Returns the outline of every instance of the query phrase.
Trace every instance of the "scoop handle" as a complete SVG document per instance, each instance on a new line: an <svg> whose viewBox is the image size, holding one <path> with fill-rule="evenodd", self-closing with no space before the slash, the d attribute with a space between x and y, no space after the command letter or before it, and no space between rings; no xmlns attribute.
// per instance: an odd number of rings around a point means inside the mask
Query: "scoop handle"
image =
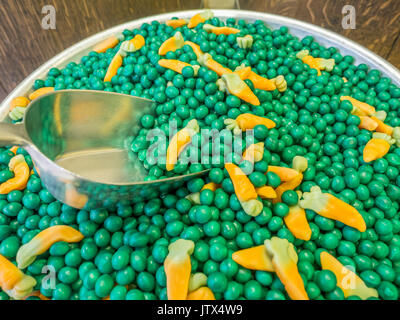
<svg viewBox="0 0 400 320"><path fill-rule="evenodd" d="M23 124L22 123L14 124L2 122L1 124L0 122L0 146L7 146L12 145L19 146L23 146L27 145L27 137L25 129Z"/></svg>

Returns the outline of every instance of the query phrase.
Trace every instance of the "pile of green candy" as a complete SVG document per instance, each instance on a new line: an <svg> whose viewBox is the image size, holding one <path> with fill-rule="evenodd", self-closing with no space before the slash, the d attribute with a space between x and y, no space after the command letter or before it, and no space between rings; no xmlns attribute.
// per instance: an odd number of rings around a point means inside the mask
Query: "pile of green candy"
<svg viewBox="0 0 400 320"><path fill-rule="evenodd" d="M23 271L37 280L37 289L45 297L53 299L167 299L166 278L163 264L168 252L168 245L179 238L193 240L196 248L191 256L192 273L201 272L208 276L207 285L218 299L258 299L277 300L290 299L276 273L249 270L238 265L231 257L234 251L260 245L273 236L286 239L295 245L298 255L298 268L310 299L324 300L345 299L333 272L320 269L320 252L327 250L344 265L352 266L367 286L377 290L380 299L398 300L400 284L400 222L398 213L400 194L400 149L393 145L386 156L370 163L363 163L361 152L373 133L358 128L361 119L351 114L351 103L339 100L342 95L351 96L387 113L386 124L400 127L400 89L377 70L370 70L366 64L354 65L354 57L341 55L336 48L324 48L310 36L300 39L290 34L286 26L272 31L263 21L248 22L229 18L226 25L240 29L238 35L217 35L204 31L201 24L192 30L185 26L176 29L155 21L143 24L139 29L123 31L125 41L141 33L147 44L137 52L129 53L111 82L102 82L109 65L119 46L104 53L91 52L78 63L72 62L62 69L51 68L46 79L35 81L33 88L52 87L56 89L87 89L128 94L156 100L156 116L146 115L141 120L142 128L131 147L148 171L148 180L152 180L210 169L208 176L194 179L173 193L131 206L120 203L116 209L77 210L59 202L44 188L37 173L31 175L26 189L0 196L0 254L14 262L19 247L50 226L64 224L78 229L85 237L80 243L57 242ZM226 161L237 163L255 186L268 185L276 188L281 182L278 176L272 173L265 175L269 165L290 167L294 156L304 156L309 163L299 190L305 192L315 185L350 204L362 214L368 229L362 233L339 222L325 218L310 210L305 211L312 231L311 241L296 240L282 220L299 200L295 191L288 191L278 204L263 199L263 211L255 218L244 212L235 194L232 183L224 167ZM158 164L153 157L147 157L147 151L153 142L145 139L150 129L159 128L169 137L169 121L175 121L180 130L192 119L196 119L201 129L225 129L224 119L234 119L244 112L269 118L277 124L272 130L260 125L254 129L254 142L265 142L264 158L254 164L241 160L241 155L221 143L220 161L192 163L180 159L172 171L167 172L164 164ZM288 90L271 92L254 89L250 80L245 80L261 102L260 106L252 106L217 89L218 74L201 66L196 77L188 68L182 75L158 65L160 45L179 30L185 39L196 43L218 62L232 70L243 64L269 79L284 75ZM318 76L316 71L296 58L296 52L308 49L313 57L332 58L336 61L333 70ZM9 149L0 148L0 184L14 175L6 168L14 155ZM164 58L199 64L191 47L186 46L168 54ZM41 271L45 265L53 266L56 272L55 288L49 289L42 280L47 275ZM236 37L250 34L255 41L250 49L240 49L236 43ZM194 204L185 196L200 191L200 204ZM215 191L201 189L208 182L220 184L221 188ZM186 152L203 145L203 140L195 138ZM31 157L21 148L16 152L23 155L32 169ZM205 22L217 26L225 25L220 19L213 18ZM0 292L0 299L10 299L5 292ZM244 135L241 152L245 149L247 140Z"/></svg>

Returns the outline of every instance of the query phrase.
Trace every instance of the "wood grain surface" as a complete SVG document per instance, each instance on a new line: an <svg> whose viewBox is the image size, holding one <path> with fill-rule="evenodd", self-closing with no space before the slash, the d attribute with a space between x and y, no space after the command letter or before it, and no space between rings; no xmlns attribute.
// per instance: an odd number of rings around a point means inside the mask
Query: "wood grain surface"
<svg viewBox="0 0 400 320"><path fill-rule="evenodd" d="M91 35L110 27L142 17L174 11L196 9L200 8L201 0L0 0L0 102L21 81L44 62L73 44ZM240 0L240 9L272 13L295 18L327 28L345 36L367 47L400 69L400 0ZM343 30L342 25L342 7L347 4L352 4L356 10L356 30ZM44 30L41 23L43 16L42 7L46 5L54 5L56 12L56 30Z"/></svg>

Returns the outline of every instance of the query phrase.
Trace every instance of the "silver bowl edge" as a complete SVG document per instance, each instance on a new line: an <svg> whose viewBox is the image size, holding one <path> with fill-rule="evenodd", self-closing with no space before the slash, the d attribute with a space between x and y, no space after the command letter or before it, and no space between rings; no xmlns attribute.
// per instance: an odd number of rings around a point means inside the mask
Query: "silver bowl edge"
<svg viewBox="0 0 400 320"><path fill-rule="evenodd" d="M295 19L273 14L252 11L240 10L228 10L214 9L215 16L224 19L230 18L243 19L249 21L262 20L270 26L277 29L281 26L287 26L292 34L300 38L309 35L313 36L318 42L327 47L334 47L339 49L342 55L352 55L355 59L356 64L366 63L370 68L380 70L383 75L391 79L394 84L400 87L400 71L384 59L363 46L336 33L309 23L303 22ZM164 22L172 17L185 18L190 18L201 10L192 10L188 11L182 11L150 16L118 25L89 37L79 42L65 50L46 62L27 77L6 97L0 105L0 122L8 118L8 107L12 99L18 96L25 96L32 91L32 85L35 79L44 78L47 74L48 70L53 67L62 68L72 61L77 62L85 55L89 53L94 46L102 40L112 35L120 33L125 29L132 29L140 27L144 23L148 23L154 20Z"/></svg>

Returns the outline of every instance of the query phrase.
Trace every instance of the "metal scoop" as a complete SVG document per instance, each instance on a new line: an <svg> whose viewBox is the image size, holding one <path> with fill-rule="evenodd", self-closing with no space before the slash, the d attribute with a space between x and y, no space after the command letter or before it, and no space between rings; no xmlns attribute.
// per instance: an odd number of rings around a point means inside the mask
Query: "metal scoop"
<svg viewBox="0 0 400 320"><path fill-rule="evenodd" d="M130 150L131 137L136 135L139 129L139 120L143 114L153 114L155 106L153 101L128 95L98 91L76 90L65 90L51 93L34 100L27 109L23 122L19 124L0 123L0 144L23 146L31 156L37 170L44 184L54 197L70 206L77 208L115 207L121 200L125 205L155 197L179 187L188 180L207 171L159 180L145 181L146 171L142 164Z"/></svg>

